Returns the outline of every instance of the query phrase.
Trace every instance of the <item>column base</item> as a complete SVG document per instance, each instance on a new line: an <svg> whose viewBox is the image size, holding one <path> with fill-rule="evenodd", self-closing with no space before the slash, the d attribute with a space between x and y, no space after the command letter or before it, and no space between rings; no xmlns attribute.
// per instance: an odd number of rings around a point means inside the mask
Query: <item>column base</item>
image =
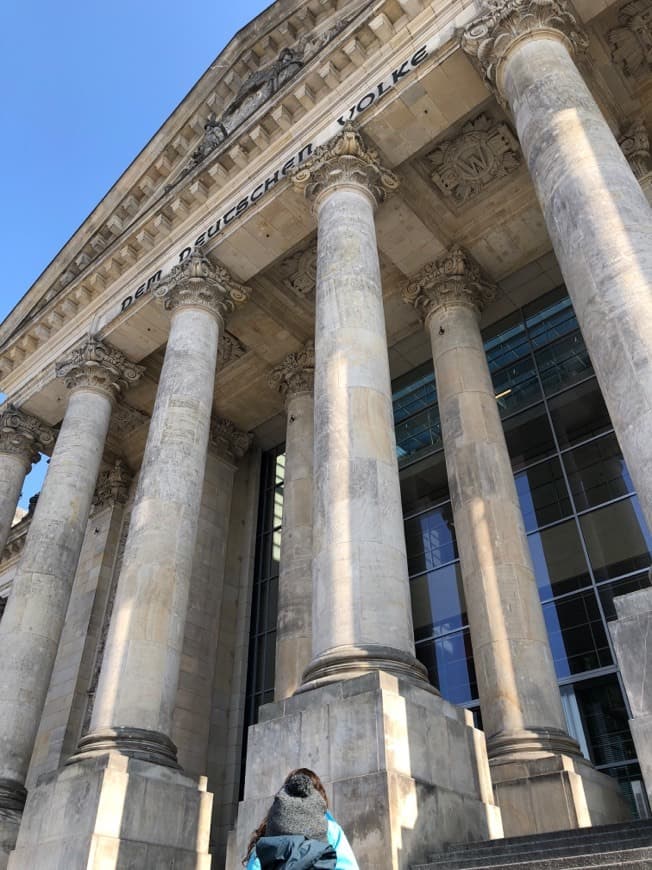
<svg viewBox="0 0 652 870"><path fill-rule="evenodd" d="M441 697L409 681L381 671L302 692L290 698L259 708L260 723L249 728L244 800L240 803L235 834L229 840L226 868L239 870L250 835L268 811L274 795L292 768L311 767L324 781L332 812L348 836L360 866L404 870L451 843L489 839L503 836L500 814L493 798L484 734L472 727L472 714L445 701Z"/></svg>
<svg viewBox="0 0 652 870"><path fill-rule="evenodd" d="M631 819L631 811L615 779L599 772L584 758L562 754L550 755L529 759L511 760L491 759L490 766L495 798L501 810L505 836L510 837L615 823Z"/></svg>
<svg viewBox="0 0 652 870"><path fill-rule="evenodd" d="M73 764L82 760L99 756L115 751L125 756L176 769L181 769L177 761L177 747L169 737L161 732L130 727L113 727L94 731L85 735L80 739L77 750L65 764Z"/></svg>
<svg viewBox="0 0 652 870"><path fill-rule="evenodd" d="M572 757L583 758L578 744L567 732L554 728L531 728L515 732L502 732L486 738L488 754L491 763L527 760L555 755L564 755Z"/></svg>
<svg viewBox="0 0 652 870"><path fill-rule="evenodd" d="M101 757L80 761L43 777L29 793L15 849L9 857L8 870L21 870L31 867L47 870L64 867L68 870L98 870L109 866L118 870L136 867L174 867L183 870L206 870L210 869L209 841L212 795L207 792L205 778L191 778L175 770L110 752Z"/></svg>
<svg viewBox="0 0 652 870"><path fill-rule="evenodd" d="M22 811L4 809L0 808L0 870L6 870L8 864L9 856L15 847L22 816Z"/></svg>
<svg viewBox="0 0 652 870"><path fill-rule="evenodd" d="M341 681L358 677L373 672L382 671L403 680L407 680L427 691L439 695L438 691L429 682L426 667L414 656L394 648L378 645L361 645L355 646L338 647L321 656L306 668L298 692L302 692Z"/></svg>

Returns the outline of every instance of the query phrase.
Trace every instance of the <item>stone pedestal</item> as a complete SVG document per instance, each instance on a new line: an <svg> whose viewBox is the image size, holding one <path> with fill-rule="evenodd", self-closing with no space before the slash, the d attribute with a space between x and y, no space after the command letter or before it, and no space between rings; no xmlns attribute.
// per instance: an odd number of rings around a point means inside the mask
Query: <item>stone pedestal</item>
<svg viewBox="0 0 652 870"><path fill-rule="evenodd" d="M649 640L652 636L652 587L617 597L614 602L618 616L617 621L610 623L609 627L622 677L632 713L632 717L629 722L649 800L652 805L652 644Z"/></svg>
<svg viewBox="0 0 652 870"><path fill-rule="evenodd" d="M304 765L316 771L325 784L332 813L344 829L361 868L404 870L446 844L502 837L501 813L494 804L483 733L473 728L471 714L410 682L379 670L357 678L307 691L260 709L260 722L249 730L244 802L240 804L236 834L232 839L226 865L229 870L238 869L250 836L267 812L274 795L291 769Z"/></svg>
<svg viewBox="0 0 652 870"><path fill-rule="evenodd" d="M102 757L84 761L45 776L29 794L16 847L9 859L9 870L42 870L125 870L135 868L178 868L182 870L208 870L210 863L208 848L212 797L206 790L205 778L192 778L164 767L110 753Z"/></svg>

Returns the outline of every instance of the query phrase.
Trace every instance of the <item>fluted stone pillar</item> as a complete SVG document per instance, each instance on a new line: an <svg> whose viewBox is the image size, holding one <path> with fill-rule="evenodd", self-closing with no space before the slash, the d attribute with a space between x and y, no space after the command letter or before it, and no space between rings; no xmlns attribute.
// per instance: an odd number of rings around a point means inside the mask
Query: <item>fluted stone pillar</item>
<svg viewBox="0 0 652 870"><path fill-rule="evenodd" d="M0 414L0 555L4 549L13 520L24 481L32 466L40 460L40 451L54 442L54 432L36 418L25 413L12 405L8 405Z"/></svg>
<svg viewBox="0 0 652 870"><path fill-rule="evenodd" d="M318 222L318 255L316 284L313 578L312 662L303 676L305 685L351 677L368 670L381 669L426 682L425 670L415 657L405 544L394 431L392 401L381 282L374 221L375 205L399 185L395 175L380 165L377 154L366 148L358 132L348 127L293 174L293 182L313 200Z"/></svg>
<svg viewBox="0 0 652 870"><path fill-rule="evenodd" d="M452 248L442 259L428 265L405 287L403 298L422 312L431 340L443 442L483 722L495 791L502 811L506 836L615 821L628 815L613 779L598 773L583 759L576 741L568 735L551 652L510 461L479 325L480 315L485 303L494 297L494 288L484 280L476 263L460 248Z"/></svg>
<svg viewBox="0 0 652 870"><path fill-rule="evenodd" d="M247 298L247 289L236 283L222 267L216 267L196 249L183 263L175 267L157 291L171 312L171 326L139 478L107 642L88 735L82 738L73 761L114 749L128 756L176 767L176 748L170 738L173 711L177 690L192 563L207 452L218 345L227 314Z"/></svg>
<svg viewBox="0 0 652 870"><path fill-rule="evenodd" d="M652 212L641 187L572 58L585 51L589 41L566 0L508 0L492 3L492 9L468 27L461 42L513 115L518 135L542 210L547 228L616 432L647 519L652 527L652 288Z"/></svg>
<svg viewBox="0 0 652 870"><path fill-rule="evenodd" d="M29 530L0 630L0 809L20 810L25 800L24 783L58 646L102 456L114 398L120 390L138 380L142 371L115 349L92 338L57 364L56 371L71 391L63 421Z"/></svg>
<svg viewBox="0 0 652 870"><path fill-rule="evenodd" d="M294 694L301 682L303 672L310 663L312 646L311 622L312 592L312 523L314 424L314 345L311 340L299 352L289 354L271 374L270 383L281 392L285 399L286 420L285 463L281 548L278 587L278 611L276 645L275 700L281 700Z"/></svg>

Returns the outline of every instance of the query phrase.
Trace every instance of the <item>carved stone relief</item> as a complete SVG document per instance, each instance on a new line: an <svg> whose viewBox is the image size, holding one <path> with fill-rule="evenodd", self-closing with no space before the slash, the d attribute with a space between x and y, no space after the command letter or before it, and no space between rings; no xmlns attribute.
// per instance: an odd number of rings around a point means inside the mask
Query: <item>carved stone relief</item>
<svg viewBox="0 0 652 870"><path fill-rule="evenodd" d="M652 164L650 148L650 141L644 121L640 119L636 119L624 127L618 140L622 151L637 178L641 179L652 171Z"/></svg>
<svg viewBox="0 0 652 870"><path fill-rule="evenodd" d="M283 260L279 266L283 284L291 291L301 297L310 297L314 296L316 282L317 260L317 245L316 241L295 252Z"/></svg>
<svg viewBox="0 0 652 870"><path fill-rule="evenodd" d="M490 183L515 171L521 164L522 158L518 142L507 123L501 121L496 122L484 113L466 123L458 136L442 143L426 157L429 165L431 181L444 195L460 206L481 193Z"/></svg>
<svg viewBox="0 0 652 870"><path fill-rule="evenodd" d="M632 0L620 8L618 19L620 25L608 32L607 38L611 53L612 60L620 66L626 76L636 78L652 71L652 6L648 0Z"/></svg>
<svg viewBox="0 0 652 870"><path fill-rule="evenodd" d="M248 349L237 337L225 330L218 345L218 366L220 370L239 359L247 353Z"/></svg>

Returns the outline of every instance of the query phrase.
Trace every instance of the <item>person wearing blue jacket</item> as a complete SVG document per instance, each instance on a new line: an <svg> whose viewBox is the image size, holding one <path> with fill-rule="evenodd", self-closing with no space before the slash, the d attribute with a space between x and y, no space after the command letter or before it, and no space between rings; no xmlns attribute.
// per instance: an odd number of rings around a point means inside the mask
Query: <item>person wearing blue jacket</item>
<svg viewBox="0 0 652 870"><path fill-rule="evenodd" d="M328 799L323 785L317 774L305 767L289 772L265 819L252 835L243 864L250 870L264 870L289 866L296 870L360 870L350 845L342 829L328 810Z"/></svg>

